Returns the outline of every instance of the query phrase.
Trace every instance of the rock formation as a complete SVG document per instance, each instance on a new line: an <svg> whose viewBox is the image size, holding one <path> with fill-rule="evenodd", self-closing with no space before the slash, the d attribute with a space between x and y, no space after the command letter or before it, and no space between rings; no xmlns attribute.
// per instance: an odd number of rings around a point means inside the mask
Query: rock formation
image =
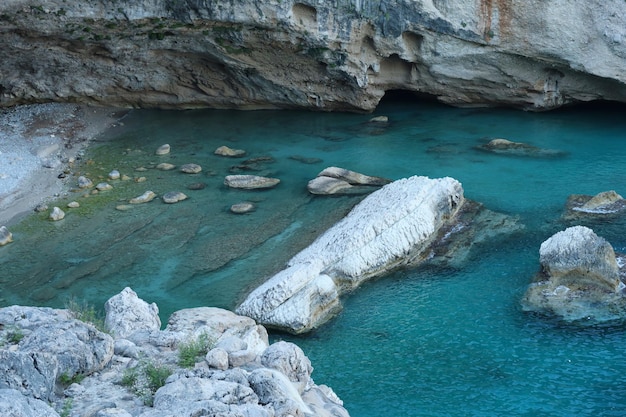
<svg viewBox="0 0 626 417"><path fill-rule="evenodd" d="M292 416L349 417L341 401L329 387L316 385L311 377L312 364L299 347L286 341L269 345L267 331L250 319L219 308L202 307L176 311L170 318L165 329L161 331L157 305L142 301L129 287L106 302L105 326L111 335L102 332L91 324L75 319L69 310L15 306L0 309L0 410L1 416L24 417L94 416L183 417L199 415L232 416Z"/></svg>
<svg viewBox="0 0 626 417"><path fill-rule="evenodd" d="M237 312L251 317L266 325L295 333L302 333L317 327L333 316L340 308L340 295L358 286L365 280L382 274L400 265L429 257L429 248L441 228L453 218L464 202L462 184L451 178L433 179L416 176L396 181L371 194L362 201L344 218L289 261L287 267L254 290L238 308Z"/></svg>
<svg viewBox="0 0 626 417"><path fill-rule="evenodd" d="M624 265L624 256L616 255L610 244L604 239L598 236L589 228L582 226L574 226L557 233L541 244L540 251L540 259L541 269L528 289L522 301L523 308L528 311L534 311L559 317L569 321L578 321L594 324L598 322L626 318L626 298L623 291L626 286L622 281L625 274Z"/></svg>
<svg viewBox="0 0 626 417"><path fill-rule="evenodd" d="M307 188L310 193L322 195L343 194L365 193L374 191L376 187L387 184L392 181L384 178L369 176L342 168L334 167L328 167L322 171L313 179L308 183Z"/></svg>
<svg viewBox="0 0 626 417"><path fill-rule="evenodd" d="M567 201L564 215L564 219L569 220L577 220L585 218L605 218L623 213L626 208L626 200L620 195L613 190L597 193L595 196L588 195L574 194L569 196Z"/></svg>
<svg viewBox="0 0 626 417"><path fill-rule="evenodd" d="M456 105L504 105L537 110L550 109L571 103L598 100L626 101L626 54L625 3L594 0L573 3L566 0L541 1L383 0L341 0L324 2L305 0L219 2L157 0L133 2L42 0L35 4L27 0L7 0L0 3L0 74L0 106L49 101L74 102L125 107L195 108L200 107L253 109L266 108L296 108L371 111L388 90L404 90Z"/></svg>

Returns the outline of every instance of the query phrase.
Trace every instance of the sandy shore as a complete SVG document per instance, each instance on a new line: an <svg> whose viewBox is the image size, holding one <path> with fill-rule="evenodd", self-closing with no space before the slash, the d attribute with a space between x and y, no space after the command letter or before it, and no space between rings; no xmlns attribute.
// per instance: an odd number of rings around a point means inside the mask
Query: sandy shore
<svg viewBox="0 0 626 417"><path fill-rule="evenodd" d="M71 170L72 161L79 157L92 139L101 134L116 123L126 114L128 110L95 107L73 104L50 103L34 105L20 106L8 109L0 109L0 225L9 226L16 223L42 203L46 203L61 195L76 184L70 182L75 180L72 175L64 175L65 171Z"/></svg>

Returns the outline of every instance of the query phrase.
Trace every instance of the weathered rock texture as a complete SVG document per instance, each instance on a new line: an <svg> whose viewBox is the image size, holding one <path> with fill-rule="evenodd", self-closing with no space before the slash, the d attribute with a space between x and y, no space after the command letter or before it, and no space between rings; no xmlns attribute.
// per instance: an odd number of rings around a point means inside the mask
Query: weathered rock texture
<svg viewBox="0 0 626 417"><path fill-rule="evenodd" d="M288 416L349 417L341 401L329 387L315 384L311 376L313 369L309 360L300 348L289 342L269 344L267 331L253 320L219 308L202 307L181 310L172 314L165 329L161 331L156 306L141 300L129 287L107 301L105 325L115 338L96 329L90 324L73 319L67 310L14 306L0 309L0 415L14 417L105 416L178 417L205 416ZM189 358L189 363L180 361L182 357Z"/></svg>
<svg viewBox="0 0 626 417"><path fill-rule="evenodd" d="M142 0L130 2L99 0L73 2L62 0L3 0L0 5L0 106L47 101L67 101L130 107L307 108L326 110L373 110L387 90L403 89L456 105L508 105L529 109L550 109L569 103L599 99L626 101L626 27L626 2L593 0L584 2L527 0L419 0L257 1Z"/></svg>
<svg viewBox="0 0 626 417"><path fill-rule="evenodd" d="M624 257L615 253L609 242L598 236L589 228L582 226L574 226L557 233L541 244L540 251L541 270L535 278L535 282L530 285L522 301L524 309L562 318L568 321L580 321L592 324L599 322L626 318L626 298L624 294Z"/></svg>
<svg viewBox="0 0 626 417"><path fill-rule="evenodd" d="M416 176L395 181L368 196L345 217L289 261L287 267L254 290L238 308L238 313L252 317L264 324L295 333L302 333L317 327L333 316L340 307L339 295L358 286L367 279L383 274L400 265L428 257L430 247L442 227L450 222L464 202L463 189L459 182L451 178L432 179Z"/></svg>

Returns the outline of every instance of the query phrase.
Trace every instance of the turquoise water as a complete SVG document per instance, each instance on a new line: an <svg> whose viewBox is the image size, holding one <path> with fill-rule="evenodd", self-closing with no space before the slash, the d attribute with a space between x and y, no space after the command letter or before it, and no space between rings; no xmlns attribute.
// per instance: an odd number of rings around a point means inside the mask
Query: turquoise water
<svg viewBox="0 0 626 417"><path fill-rule="evenodd" d="M271 338L295 341L313 361L315 382L333 387L352 416L625 416L626 400L621 390L626 380L625 329L622 325L586 327L521 312L519 301L537 269L539 245L552 234L571 225L560 219L569 194L592 194L613 189L624 196L626 175L626 122L622 108L584 108L538 114L507 110L454 109L431 103L384 102L374 115L389 115L389 126L367 124L372 115L264 111L260 112L205 111L134 111L92 148L79 169L97 182L114 168L132 177L146 176L146 182L112 181L115 190L85 197L78 191L67 197L82 204L59 223L47 222L44 214L25 220L13 230L15 242L0 250L1 305L22 304L62 306L70 295L97 305L129 285L145 300L158 303L163 321L176 309L205 305L233 309L249 289L280 268L294 254L342 216L360 197L313 197L306 192L306 183L325 167L333 165L392 179L414 175L451 176L462 182L466 197L483 203L488 209L519 217L525 232L477 246L466 264L458 268L425 266L412 270L402 270L364 285L344 300L344 310L337 318L308 336L272 333ZM482 152L475 147L497 136L563 152L560 156L536 158L503 156ZM275 189L263 191L229 190L222 184L228 173L253 173L282 179ZM172 190L184 191L190 199L170 206L157 200L122 212L115 207L151 188L159 195ZM623 219L585 222L620 251L626 251ZM196 175L154 169L159 162L201 164L204 171ZM239 160L215 156L212 151L222 145L246 150L247 155ZM254 201L256 212L234 216L227 208L240 201ZM163 143L171 144L172 154L158 158L153 152ZM245 159L270 156L273 160L242 164ZM194 181L206 184L203 190L186 189ZM318 158L321 162L305 163L298 157Z"/></svg>

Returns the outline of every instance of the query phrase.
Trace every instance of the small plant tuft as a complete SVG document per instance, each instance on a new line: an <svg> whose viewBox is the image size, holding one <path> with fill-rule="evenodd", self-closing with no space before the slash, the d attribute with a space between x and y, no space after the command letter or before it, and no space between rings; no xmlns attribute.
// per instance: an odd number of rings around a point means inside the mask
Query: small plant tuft
<svg viewBox="0 0 626 417"><path fill-rule="evenodd" d="M104 318L102 313L95 310L95 308L87 303L80 302L73 298L71 298L66 302L66 307L71 313L75 319L91 324L99 330L106 333L108 332L105 325Z"/></svg>
<svg viewBox="0 0 626 417"><path fill-rule="evenodd" d="M181 344L178 347L178 365L185 368L190 368L194 366L198 359L206 355L209 350L215 345L215 341L210 338L208 334L203 333L195 339Z"/></svg>
<svg viewBox="0 0 626 417"><path fill-rule="evenodd" d="M18 344L24 337L24 335L23 330L17 327L14 327L7 333L6 338L8 343L13 344Z"/></svg>
<svg viewBox="0 0 626 417"><path fill-rule="evenodd" d="M135 367L126 369L120 381L120 385L127 387L129 390L142 399L145 405L152 406L155 392L164 385L167 378L172 374L172 370L168 366L152 363L154 362L141 362Z"/></svg>

